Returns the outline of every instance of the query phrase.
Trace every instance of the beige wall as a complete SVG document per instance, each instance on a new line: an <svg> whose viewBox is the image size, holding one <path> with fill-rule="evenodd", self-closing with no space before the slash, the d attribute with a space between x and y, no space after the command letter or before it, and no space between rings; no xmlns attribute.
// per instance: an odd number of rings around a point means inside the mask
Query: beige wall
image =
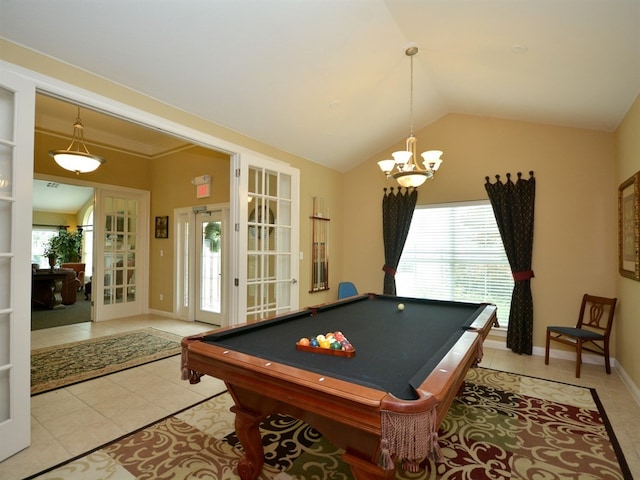
<svg viewBox="0 0 640 480"><path fill-rule="evenodd" d="M617 293L619 300L619 304L617 308L615 345L618 359L636 386L640 389L640 351L637 340L640 336L640 282L617 275ZM619 185L640 170L640 95L634 103L616 132L616 140L617 172L616 183Z"/></svg>
<svg viewBox="0 0 640 480"><path fill-rule="evenodd" d="M69 214L50 212L33 211L32 224L35 224L51 226L68 226L70 231L76 230L77 223L77 219L75 215Z"/></svg>
<svg viewBox="0 0 640 480"><path fill-rule="evenodd" d="M337 299L337 284L344 279L344 269L342 260L344 256L342 226L345 221L343 195L344 197L342 174L308 161L305 165L301 165L300 228L300 247L303 254L303 259L300 263L300 288L299 303L300 307L318 304ZM329 220L329 271L330 291L309 293L311 286L311 257L312 227L310 217L312 215L313 197L322 197Z"/></svg>
<svg viewBox="0 0 640 480"><path fill-rule="evenodd" d="M301 170L300 248L303 258L300 263L299 285L300 289L299 302L301 306L326 302L336 297L337 283L341 279L342 237L341 231L342 215L342 175L338 172L256 141L252 139L134 92L108 81L0 39L0 59L30 70L67 83L207 134L286 163ZM152 169L153 161L146 158L122 156L91 146L91 152L108 158L108 162L95 172L81 176L84 180L151 191L152 205L152 216L164 214L168 204L175 200L178 206L190 205L182 202L183 195L193 194L193 185L184 186L183 193L172 190L172 199L168 203L164 200L167 190L163 184L173 177L164 173L162 169ZM330 279L331 287L329 291L310 294L311 274L311 226L310 219L313 196L323 197L331 215L330 246L331 264ZM153 277L157 272L164 280L150 282L150 294L151 308L171 312L171 296L165 295L164 301L159 303L159 293L166 290L174 272L166 272L167 261L158 263L160 240L151 239L150 262ZM47 153L51 148L60 149L59 137L54 141L46 140L47 135L37 133L34 169L36 173L72 178L77 176L56 166ZM197 170L185 176L189 178L204 173ZM164 164L171 171L171 162L159 162Z"/></svg>
<svg viewBox="0 0 640 480"><path fill-rule="evenodd" d="M151 218L158 216L169 216L169 239L155 239L153 230L155 221L151 221L150 244L150 308L168 312L173 312L174 261L175 256L173 247L176 233L173 229L174 209L200 205L229 203L230 194L230 184L229 180L230 160L227 154L199 147L195 147L153 160L151 180ZM192 178L206 174L212 177L210 198L196 199L196 188L191 182ZM164 296L160 301L160 294Z"/></svg>
<svg viewBox="0 0 640 480"><path fill-rule="evenodd" d="M90 150L93 154L105 157L108 161L94 172L83 174L80 178L84 181L115 185L144 190L151 190L151 163L149 159L110 150L91 145ZM54 149L65 149L68 145L68 141L59 137L36 131L34 145L34 171L39 174L43 174L75 179L79 178L75 173L66 170L57 165L53 159L49 156L48 151Z"/></svg>
<svg viewBox="0 0 640 480"><path fill-rule="evenodd" d="M449 115L416 134L420 151L435 148L443 150L444 163L435 178L419 188L418 204L425 204L486 199L485 176L502 175L511 172L514 178L520 170L526 178L533 169L536 179L536 195L532 287L534 302L534 346L543 347L546 324L575 324L582 295L586 292L613 297L616 292L616 216L617 188L614 164L614 138L612 134L594 131L459 115ZM381 292L383 281L382 265L384 260L381 227L381 203L384 187L394 185L395 181L386 181L375 162L388 156L399 144L345 174L345 223L343 231L345 245L344 270L362 291Z"/></svg>
<svg viewBox="0 0 640 480"><path fill-rule="evenodd" d="M537 276L532 282L535 321L534 346L542 348L545 326L550 323L574 323L580 298L584 292L620 297L619 321L614 331L616 355L635 383L640 386L639 355L634 343L639 327L636 317L640 306L638 282L620 278L617 272L617 242L616 238L617 190L619 183L640 168L640 142L637 135L640 125L640 107L637 101L616 134L450 114L417 133L419 149L442 148L445 162L435 179L419 189L419 204L485 199L484 177L488 175L535 171L537 187L533 267ZM403 145L402 141L344 175L273 148L99 78L0 40L0 55L5 60L129 105L286 162L301 170L301 248L304 258L300 265L300 306L319 303L335 298L337 281L354 280L361 291L380 292L382 287L381 199L383 187L394 185L384 179L375 162ZM331 291L310 295L310 225L311 203L314 196L324 197L331 220ZM169 205L161 199L166 181L162 173L141 165L140 173L125 178L105 168L96 173L95 182L118 184L118 179L147 185L126 185L151 190L153 215L164 214ZM54 173L42 157L36 159L36 172L65 175L58 170ZM152 257L156 254L157 242L152 241ZM169 310L170 306L153 304L156 308ZM152 292L160 288L154 283Z"/></svg>

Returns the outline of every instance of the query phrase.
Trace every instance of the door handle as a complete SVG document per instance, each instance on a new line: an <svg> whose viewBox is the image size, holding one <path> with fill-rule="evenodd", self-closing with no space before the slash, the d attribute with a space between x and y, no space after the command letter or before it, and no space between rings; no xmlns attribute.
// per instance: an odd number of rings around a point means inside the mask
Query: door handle
<svg viewBox="0 0 640 480"><path fill-rule="evenodd" d="M293 278L291 281L291 283L295 285L296 284L298 283L297 279Z"/></svg>

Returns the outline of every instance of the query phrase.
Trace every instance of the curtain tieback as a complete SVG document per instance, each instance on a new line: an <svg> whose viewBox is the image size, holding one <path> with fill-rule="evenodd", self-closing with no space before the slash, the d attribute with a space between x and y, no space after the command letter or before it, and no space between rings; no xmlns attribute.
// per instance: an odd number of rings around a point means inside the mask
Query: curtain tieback
<svg viewBox="0 0 640 480"><path fill-rule="evenodd" d="M535 276L533 270L528 271L512 272L512 274L514 281L524 281L529 280Z"/></svg>
<svg viewBox="0 0 640 480"><path fill-rule="evenodd" d="M382 269L383 271L391 276L395 276L396 272L396 269L386 264L382 267Z"/></svg>

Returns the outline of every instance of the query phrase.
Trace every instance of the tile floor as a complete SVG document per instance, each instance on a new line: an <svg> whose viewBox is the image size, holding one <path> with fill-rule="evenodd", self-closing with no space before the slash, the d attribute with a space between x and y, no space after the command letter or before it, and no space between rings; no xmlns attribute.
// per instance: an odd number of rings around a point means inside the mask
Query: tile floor
<svg viewBox="0 0 640 480"><path fill-rule="evenodd" d="M32 446L0 463L0 478L4 480L21 479L87 451L195 403L224 389L224 385L218 380L206 376L198 386L180 380L180 364L177 356L32 397ZM518 355L506 350L486 348L481 366L574 384L596 388L634 476L640 479L640 406L632 396L614 369L611 375L606 375L602 366L583 365L582 379L574 377L575 362L551 358L550 366L545 366L543 357ZM86 323L32 332L32 348L38 348L151 326L183 336L195 334L212 329L210 325L173 320L150 315L97 323Z"/></svg>

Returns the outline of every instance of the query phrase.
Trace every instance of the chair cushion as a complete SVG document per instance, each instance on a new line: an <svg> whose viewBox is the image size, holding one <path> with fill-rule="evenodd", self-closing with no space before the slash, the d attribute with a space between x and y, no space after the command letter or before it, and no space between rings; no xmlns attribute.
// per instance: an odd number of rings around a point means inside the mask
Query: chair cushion
<svg viewBox="0 0 640 480"><path fill-rule="evenodd" d="M546 327L549 331L573 337L578 338L585 340L604 340L604 335L589 330L572 327L554 326Z"/></svg>

